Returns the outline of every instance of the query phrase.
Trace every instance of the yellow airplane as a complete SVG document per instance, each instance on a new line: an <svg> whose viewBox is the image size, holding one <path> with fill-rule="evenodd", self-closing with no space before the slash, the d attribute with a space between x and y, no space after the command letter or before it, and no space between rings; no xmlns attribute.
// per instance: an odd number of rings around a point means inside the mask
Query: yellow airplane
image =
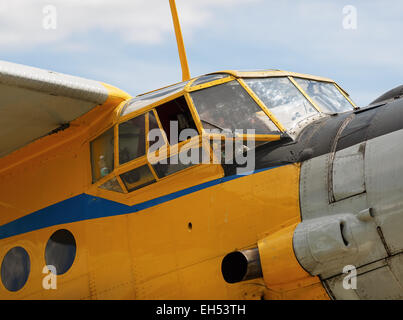
<svg viewBox="0 0 403 320"><path fill-rule="evenodd" d="M0 225L0 299L399 299L403 298L402 221L403 166L402 162L403 117L402 87L390 91L366 108L357 108L346 92L331 79L278 70L250 71L220 71L191 79L174 0L170 0L183 74L183 82L134 97L108 84L6 62L0 62Z"/></svg>

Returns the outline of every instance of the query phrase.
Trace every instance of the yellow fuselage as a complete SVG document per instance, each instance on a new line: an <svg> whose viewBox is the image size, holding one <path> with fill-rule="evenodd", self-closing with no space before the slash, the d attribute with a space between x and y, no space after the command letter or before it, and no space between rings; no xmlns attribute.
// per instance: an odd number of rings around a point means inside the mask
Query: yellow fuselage
<svg viewBox="0 0 403 320"><path fill-rule="evenodd" d="M197 166L174 175L140 192L124 195L102 190L92 185L89 143L91 139L116 122L116 113L127 98L124 94L116 93L105 103L72 123L68 129L42 138L0 160L0 262L11 248L23 247L30 257L30 274L23 288L13 293L0 284L0 299L261 299L328 299L327 295L318 278L309 276L298 264L292 250L292 231L300 221L299 192L300 165L296 164L264 169L249 175L225 177L222 167L216 164ZM229 252L254 246L261 240L270 237L277 245L267 259L272 260L270 270L265 272L265 278L234 284L224 282L220 269L222 258ZM77 250L73 265L65 274L57 276L57 289L44 289L45 247L51 235L59 229L67 229L74 235Z"/></svg>

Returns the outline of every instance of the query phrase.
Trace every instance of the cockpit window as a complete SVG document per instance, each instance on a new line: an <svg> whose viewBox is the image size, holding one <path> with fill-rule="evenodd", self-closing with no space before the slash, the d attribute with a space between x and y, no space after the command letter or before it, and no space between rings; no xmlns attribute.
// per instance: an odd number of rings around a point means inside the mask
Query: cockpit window
<svg viewBox="0 0 403 320"><path fill-rule="evenodd" d="M203 84L209 82L222 79L225 78L229 76L228 74L211 74L209 75L201 76L192 83L191 87L195 87L195 86Z"/></svg>
<svg viewBox="0 0 403 320"><path fill-rule="evenodd" d="M313 115L319 114L318 112L308 100L304 96L292 83L288 78L283 77L279 78L267 78L245 79L246 84L252 89L261 100L280 122L283 126L289 130L293 128L301 121Z"/></svg>
<svg viewBox="0 0 403 320"><path fill-rule="evenodd" d="M112 191L120 193L124 193L124 192L121 187L116 177L109 180L105 183L99 186L100 189L109 190L107 191Z"/></svg>
<svg viewBox="0 0 403 320"><path fill-rule="evenodd" d="M198 135L197 128L195 123L192 117L190 110L186 101L185 97L181 96L182 97L177 98L159 106L155 109L160 120L162 127L168 138L170 144L177 144L177 135L181 133L184 129L192 129L192 136ZM172 132L171 134L171 129L178 132Z"/></svg>
<svg viewBox="0 0 403 320"><path fill-rule="evenodd" d="M307 79L295 78L295 80L307 94L308 94L324 113L339 113L353 110L353 107L350 103L341 93L336 87L333 83L329 83L316 81Z"/></svg>
<svg viewBox="0 0 403 320"><path fill-rule="evenodd" d="M198 147L196 148L191 148L184 151L181 150L180 155L175 155L171 157L151 164L156 173L159 178L163 178L170 175L175 173L186 169L197 164L204 159L210 158L202 147ZM196 163L192 163L192 153L196 154ZM186 154L185 158L182 156Z"/></svg>
<svg viewBox="0 0 403 320"><path fill-rule="evenodd" d="M250 129L255 129L255 134L269 134L274 132L278 133L278 129L270 119L240 84L238 81L232 81L190 93L196 109L200 117L200 119L205 129L219 129L221 130L228 129L232 131L239 129L245 130Z"/></svg>
<svg viewBox="0 0 403 320"><path fill-rule="evenodd" d="M114 128L111 128L90 143L91 156L92 168L92 178L94 183L99 180L113 171L114 167Z"/></svg>
<svg viewBox="0 0 403 320"><path fill-rule="evenodd" d="M145 155L146 146L145 145L145 114L139 116L122 123L119 126L119 163L120 165L128 162L137 158Z"/></svg>
<svg viewBox="0 0 403 320"><path fill-rule="evenodd" d="M140 109L155 102L162 100L183 90L189 81L186 81L152 92L142 95L138 96L127 103L123 108L121 112L120 116L124 116Z"/></svg>
<svg viewBox="0 0 403 320"><path fill-rule="evenodd" d="M148 112L148 130L147 139L148 149L150 149L151 145L154 145L155 141L155 139L158 139L164 138L165 134L165 132L164 131L160 129L157 119L153 111ZM157 141L158 145L164 145L165 143L161 141ZM155 135L159 137L155 138ZM150 141L150 137L154 137L151 139Z"/></svg>
<svg viewBox="0 0 403 320"><path fill-rule="evenodd" d="M144 165L142 166L137 168L131 171L125 173L120 176L128 191L129 192L142 188L156 182L156 181L148 165Z"/></svg>

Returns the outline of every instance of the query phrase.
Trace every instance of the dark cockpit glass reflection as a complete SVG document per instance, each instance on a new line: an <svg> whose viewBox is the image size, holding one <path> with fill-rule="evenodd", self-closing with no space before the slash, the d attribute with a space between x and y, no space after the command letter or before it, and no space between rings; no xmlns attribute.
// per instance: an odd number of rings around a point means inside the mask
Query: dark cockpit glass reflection
<svg viewBox="0 0 403 320"><path fill-rule="evenodd" d="M145 114L144 114L119 124L119 164L123 164L142 156L145 155L146 146L145 145Z"/></svg>
<svg viewBox="0 0 403 320"><path fill-rule="evenodd" d="M278 129L270 119L240 84L237 80L198 91L192 92L191 96L202 123L205 129L227 129L232 131L237 130L244 130L245 135L247 129L254 129L256 134L263 134L278 133Z"/></svg>

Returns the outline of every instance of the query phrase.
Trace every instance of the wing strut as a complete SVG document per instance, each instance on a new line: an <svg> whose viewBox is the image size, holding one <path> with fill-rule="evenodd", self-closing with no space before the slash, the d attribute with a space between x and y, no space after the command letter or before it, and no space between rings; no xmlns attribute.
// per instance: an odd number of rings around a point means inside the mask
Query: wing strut
<svg viewBox="0 0 403 320"><path fill-rule="evenodd" d="M175 0L169 0L170 5L172 14L173 21L177 43L180 61L182 69L182 80L185 81L189 80L191 78L187 59L185 49L184 43L179 20L176 5Z"/></svg>

